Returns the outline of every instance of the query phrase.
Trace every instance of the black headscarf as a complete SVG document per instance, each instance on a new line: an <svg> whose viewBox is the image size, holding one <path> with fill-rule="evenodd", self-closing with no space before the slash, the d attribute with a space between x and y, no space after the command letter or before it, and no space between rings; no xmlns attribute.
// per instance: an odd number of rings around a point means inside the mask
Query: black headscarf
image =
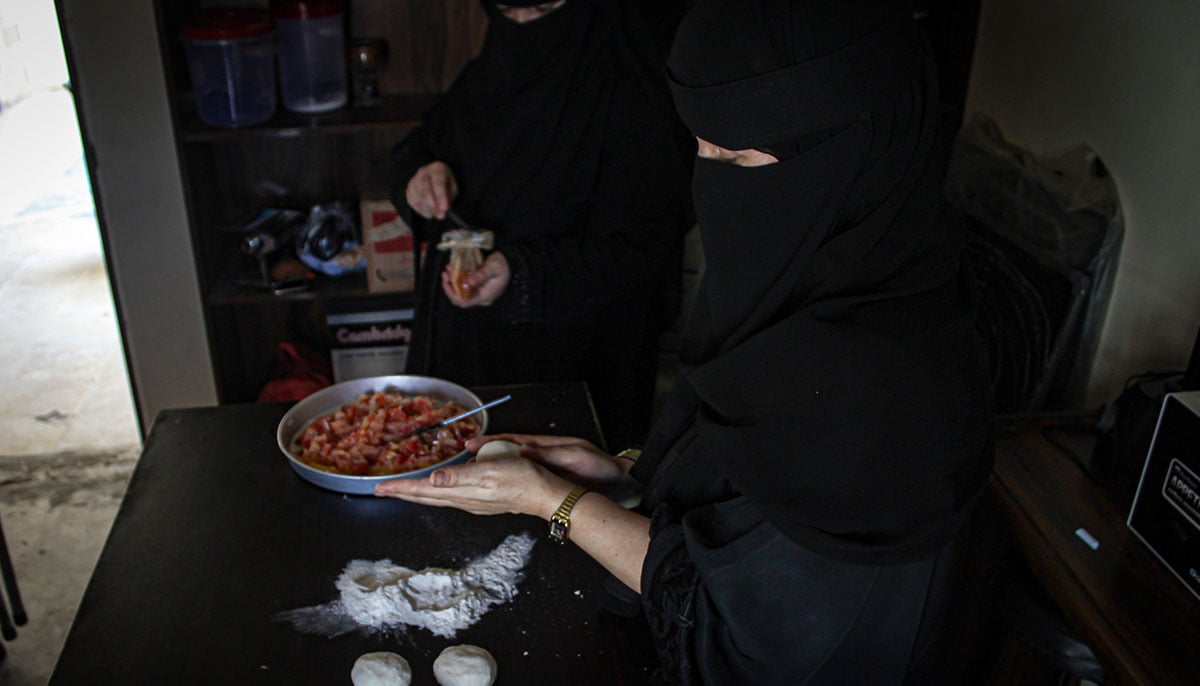
<svg viewBox="0 0 1200 686"><path fill-rule="evenodd" d="M572 0L535 20L520 25L500 14L493 0L482 1L490 23L480 54L466 66L449 91L392 152L390 189L395 206L407 214L406 187L420 168L438 159L453 169L459 190L453 208L465 221L495 233L495 248L506 258L512 276L503 294L490 307L457 308L442 295L441 275L448 253L429 248L420 264L418 305L407 369L472 385L586 379L609 440L620 446L642 441L650 417L658 336L674 317L663 294L668 274L679 280L677 257L688 214L689 152L679 142L688 140L670 101L662 59L635 9L637 0ZM409 216L414 233L424 246L433 246L452 223Z"/></svg>
<svg viewBox="0 0 1200 686"><path fill-rule="evenodd" d="M971 300L965 286L958 226L943 211L935 142L937 93L933 73L907 3L881 0L755 0L737 3L699 0L678 31L667 66L680 116L695 135L725 148L779 150L780 163L750 169L704 159L696 160L693 194L707 267L683 345L684 378L678 398L694 394L696 444L738 492L750 498L770 523L803 546L842 559L879 562L920 558L947 542L989 473L986 446L989 405L986 386L973 343ZM660 427L657 451L669 450L671 427Z"/></svg>
<svg viewBox="0 0 1200 686"><path fill-rule="evenodd" d="M519 24L500 15L495 0L481 0L490 23L480 55L470 62L443 99L424 119L433 148L459 175L460 196L454 204L465 218L483 226L509 226L502 240L539 238L535 235L521 235L521 226L531 226L530 220L508 216L512 207L565 202L590 195L589 176L571 173L576 167L589 168L597 152L593 143L605 124L602 118L608 85L599 75L626 78L632 73L646 92L644 96L669 111L671 101L662 81L663 69L645 28L621 0L568 0L562 7L535 20ZM580 187L563 189L563 183L575 180ZM515 2L506 4L524 6L543 3ZM469 153L469 163L456 157Z"/></svg>

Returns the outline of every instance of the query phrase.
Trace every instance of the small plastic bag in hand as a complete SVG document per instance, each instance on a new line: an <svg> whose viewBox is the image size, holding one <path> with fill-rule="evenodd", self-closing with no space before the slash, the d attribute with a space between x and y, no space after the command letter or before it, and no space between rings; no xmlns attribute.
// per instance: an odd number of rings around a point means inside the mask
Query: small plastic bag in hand
<svg viewBox="0 0 1200 686"><path fill-rule="evenodd" d="M466 281L467 276L478 268L483 260L482 250L490 250L493 246L493 233L489 231L475 231L460 229L444 232L437 249L450 251L449 267L451 275L451 287L460 298L467 299L472 295L471 288Z"/></svg>

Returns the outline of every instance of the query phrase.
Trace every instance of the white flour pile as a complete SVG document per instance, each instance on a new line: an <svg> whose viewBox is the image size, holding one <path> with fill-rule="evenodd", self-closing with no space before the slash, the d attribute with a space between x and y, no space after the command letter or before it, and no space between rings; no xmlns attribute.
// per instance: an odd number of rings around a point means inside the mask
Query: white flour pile
<svg viewBox="0 0 1200 686"><path fill-rule="evenodd" d="M529 534L508 536L496 549L461 569L428 568L416 571L393 564L390 560L371 561L353 560L346 566L335 583L341 597L329 604L281 613L277 618L290 622L298 631L336 636L358 627L376 630L394 629L404 625L423 628L438 636L453 638L457 632L475 624L492 606L512 600L535 541Z"/></svg>

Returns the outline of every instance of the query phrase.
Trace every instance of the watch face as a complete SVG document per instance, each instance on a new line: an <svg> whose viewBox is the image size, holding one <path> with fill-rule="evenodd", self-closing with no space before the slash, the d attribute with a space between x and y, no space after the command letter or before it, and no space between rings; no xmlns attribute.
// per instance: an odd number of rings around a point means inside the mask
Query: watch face
<svg viewBox="0 0 1200 686"><path fill-rule="evenodd" d="M624 449L617 454L617 457L626 459L635 462L639 459L642 452L640 449Z"/></svg>
<svg viewBox="0 0 1200 686"><path fill-rule="evenodd" d="M566 538L568 527L567 523L556 519L550 519L550 536L557 541L562 542L566 540Z"/></svg>

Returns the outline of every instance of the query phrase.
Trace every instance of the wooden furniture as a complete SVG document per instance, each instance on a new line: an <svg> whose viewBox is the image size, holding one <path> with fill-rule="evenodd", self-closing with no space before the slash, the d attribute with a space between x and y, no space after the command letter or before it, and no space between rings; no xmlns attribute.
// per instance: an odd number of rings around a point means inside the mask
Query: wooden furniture
<svg viewBox="0 0 1200 686"><path fill-rule="evenodd" d="M568 683L640 684L649 681L656 658L641 625L599 611L600 588L608 573L573 545L550 542L544 520L516 515L485 517L369 496L352 496L321 489L296 476L275 443L275 428L288 406L276 404L239 404L216 407L162 411L155 421L50 682L54 684L147 684L175 682L221 684L346 684L355 658L371 651L396 651L411 663L415 684L433 684L432 661L446 646L468 642L490 650L499 662L499 684ZM355 632L331 638L301 633L272 617L279 612L336 601L335 579L350 560L387 560L417 570L432 566L456 568L498 546L508 534L528 531L536 540L516 596L449 640L417 628L380 635ZM597 439L600 433L584 386L580 384L538 384L474 389L485 401L511 392L512 400L491 410L490 425L496 431L559 433Z"/></svg>
<svg viewBox="0 0 1200 686"><path fill-rule="evenodd" d="M1200 670L1200 603L1134 535L1125 524L1126 513L1072 458L1086 459L1088 444L1076 426L1047 420L1018 422L998 441L993 492L1007 519L1021 556L1079 633L1103 663L1110 684L1193 684ZM1095 550L1075 531L1082 528L1100 544ZM1073 443L1082 446L1072 450L1062 448Z"/></svg>
<svg viewBox="0 0 1200 686"><path fill-rule="evenodd" d="M386 165L390 151L417 122L480 47L487 21L477 0L346 0L347 39L365 37L388 39L390 58L379 79L384 102L375 108L346 107L324 114L304 115L283 111L263 125L239 129L215 129L202 124L196 114L178 29L191 15L214 6L204 0L156 0L155 4L184 190L218 397L221 403L253 401L271 374L279 341L302 341L320 352L328 348L323 321L330 302L341 300L361 301L362 309L392 309L411 302L411 295L370 296L364 275L320 279L313 290L283 295L238 284L258 277L258 263L238 250L241 235L232 230L264 207L284 207L307 210L317 203L347 202L356 217L359 200L386 198ZM234 5L265 8L265 1L245 1Z"/></svg>

